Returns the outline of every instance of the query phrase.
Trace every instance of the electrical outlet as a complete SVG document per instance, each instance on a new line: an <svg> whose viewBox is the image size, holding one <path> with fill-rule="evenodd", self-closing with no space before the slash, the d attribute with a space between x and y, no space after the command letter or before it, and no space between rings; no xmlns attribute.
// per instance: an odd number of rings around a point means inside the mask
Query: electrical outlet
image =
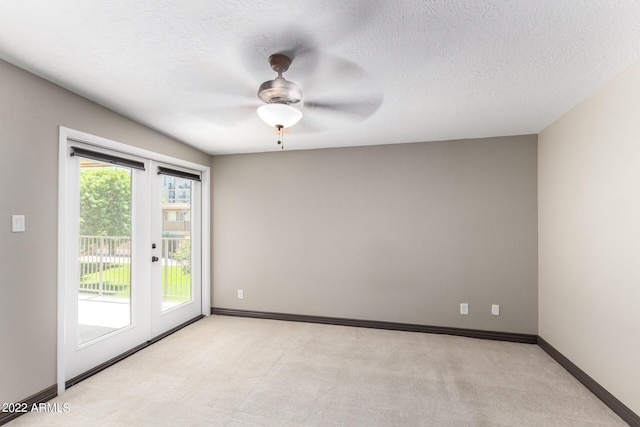
<svg viewBox="0 0 640 427"><path fill-rule="evenodd" d="M467 315L468 315L469 311L468 303L461 303L460 306L460 314Z"/></svg>
<svg viewBox="0 0 640 427"><path fill-rule="evenodd" d="M242 299L244 298L243 289L238 289L237 292L237 297L238 299Z"/></svg>
<svg viewBox="0 0 640 427"><path fill-rule="evenodd" d="M497 304L493 304L491 307L491 314L497 316L499 316L500 312L500 306Z"/></svg>
<svg viewBox="0 0 640 427"><path fill-rule="evenodd" d="M23 215L12 215L12 232L25 232L25 216Z"/></svg>

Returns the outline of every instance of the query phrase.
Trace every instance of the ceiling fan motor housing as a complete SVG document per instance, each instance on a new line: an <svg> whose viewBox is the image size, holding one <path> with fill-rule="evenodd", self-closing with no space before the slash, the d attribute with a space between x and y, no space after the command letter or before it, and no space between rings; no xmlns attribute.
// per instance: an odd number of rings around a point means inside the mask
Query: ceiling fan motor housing
<svg viewBox="0 0 640 427"><path fill-rule="evenodd" d="M266 81L261 84L258 91L258 96L263 102L268 103L296 104L302 100L302 91L295 83L288 81L282 77L282 73L287 71L291 63L291 59L287 56L282 54L274 54L269 57L269 61L271 68L279 75L275 79Z"/></svg>
<svg viewBox="0 0 640 427"><path fill-rule="evenodd" d="M260 85L258 92L258 96L264 103L277 103L294 104L300 102L302 99L302 91L295 83L285 80L284 78L279 76L272 80L266 81Z"/></svg>

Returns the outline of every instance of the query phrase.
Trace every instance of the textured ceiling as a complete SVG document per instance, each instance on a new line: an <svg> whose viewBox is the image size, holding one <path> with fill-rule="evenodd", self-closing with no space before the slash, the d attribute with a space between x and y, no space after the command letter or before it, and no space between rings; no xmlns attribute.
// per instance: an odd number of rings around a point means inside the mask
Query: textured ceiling
<svg viewBox="0 0 640 427"><path fill-rule="evenodd" d="M286 150L430 141L436 140L537 133L632 63L640 61L640 1L532 0L489 1L369 0L356 1L140 0L22 0L0 2L0 57L23 68L210 154L277 151L276 134L258 119L254 109L261 103L255 94L260 83L275 76L266 61L270 53L293 52L296 56L285 77L301 86L307 103L302 121L285 134ZM341 108L338 112L317 107L330 102Z"/></svg>

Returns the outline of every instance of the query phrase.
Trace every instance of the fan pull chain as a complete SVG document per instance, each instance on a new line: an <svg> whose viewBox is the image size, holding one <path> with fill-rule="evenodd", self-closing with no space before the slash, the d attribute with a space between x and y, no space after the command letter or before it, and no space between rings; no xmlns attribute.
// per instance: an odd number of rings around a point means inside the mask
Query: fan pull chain
<svg viewBox="0 0 640 427"><path fill-rule="evenodd" d="M283 126L281 125L277 125L276 128L278 132L279 136L278 142L277 140L278 145L281 145L281 149L284 149L283 132Z"/></svg>

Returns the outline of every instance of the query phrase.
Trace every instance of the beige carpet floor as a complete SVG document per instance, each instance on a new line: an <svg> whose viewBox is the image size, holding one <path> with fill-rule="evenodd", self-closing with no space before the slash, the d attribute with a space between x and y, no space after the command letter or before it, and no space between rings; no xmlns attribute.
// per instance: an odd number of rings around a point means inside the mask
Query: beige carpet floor
<svg viewBox="0 0 640 427"><path fill-rule="evenodd" d="M75 386L49 403L68 404L67 413L29 413L9 423L9 427L28 426L430 426L621 426L627 425L537 346L439 335L218 316L211 316L195 323Z"/></svg>

